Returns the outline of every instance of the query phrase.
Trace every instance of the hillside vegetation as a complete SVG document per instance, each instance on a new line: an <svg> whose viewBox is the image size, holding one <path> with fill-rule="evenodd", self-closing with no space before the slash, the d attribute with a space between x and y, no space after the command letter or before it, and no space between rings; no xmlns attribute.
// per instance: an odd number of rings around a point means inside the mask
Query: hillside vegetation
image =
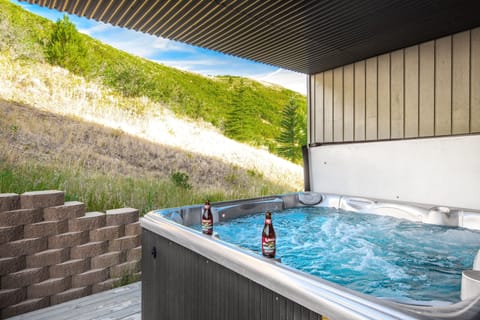
<svg viewBox="0 0 480 320"><path fill-rule="evenodd" d="M85 202L89 211L103 210L128 206L138 208L144 213L150 210L165 207L173 207L187 204L202 203L206 198L215 201L254 197L285 192L292 189L270 182L257 171L244 169L209 157L191 153L176 148L158 144L133 136L122 131L40 110L21 103L14 103L0 99L0 193L11 192L21 193L30 190L58 189L66 191L66 200L79 200Z"/></svg>
<svg viewBox="0 0 480 320"><path fill-rule="evenodd" d="M106 77L91 70L84 74L47 63L46 48L54 25L43 19L27 13L6 0L0 0L0 192L20 192L43 189L65 189L67 199L85 201L89 210L103 210L125 206L138 207L143 213L153 208L168 207L198 203L208 198L213 201L253 197L300 190L302 186L302 167L270 154L263 148L248 146L225 137L222 129L201 119L192 120L187 114L179 112L180 104L172 106L148 96L130 94L105 81ZM174 73L183 74L212 83L222 82L221 77L214 80L169 68L165 68ZM98 46L107 47L91 39ZM238 78L238 82L250 81Z"/></svg>
<svg viewBox="0 0 480 320"><path fill-rule="evenodd" d="M74 52L65 59L52 59L52 51L57 58L53 41L58 38L54 30L55 24L43 18L36 16L5 0L0 0L0 50L10 50L15 57L39 62L50 61L90 80L95 80L111 88L125 97L147 97L153 102L165 105L178 115L209 122L230 138L253 145L267 148L270 152L281 155L277 138L281 135L282 110L293 99L298 106L299 127L305 131L306 125L306 97L279 86L266 86L258 82L245 78L229 76L206 77L196 74L182 71L131 55L104 44L86 35L78 34L78 41L66 49ZM130 113L142 115L145 111L142 104L128 106ZM302 143L306 142L303 136Z"/></svg>

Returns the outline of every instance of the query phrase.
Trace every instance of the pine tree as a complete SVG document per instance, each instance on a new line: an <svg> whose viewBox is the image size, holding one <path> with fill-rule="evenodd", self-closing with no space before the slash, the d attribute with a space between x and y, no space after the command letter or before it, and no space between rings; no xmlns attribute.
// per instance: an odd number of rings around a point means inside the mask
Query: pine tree
<svg viewBox="0 0 480 320"><path fill-rule="evenodd" d="M75 25L69 20L68 16L64 15L63 19L58 19L51 34L49 42L46 49L46 54L48 61L52 64L58 65L76 73L84 74L88 68L87 48L80 34L76 29Z"/></svg>
<svg viewBox="0 0 480 320"><path fill-rule="evenodd" d="M280 125L280 133L276 140L278 144L277 150L280 155L293 162L299 163L302 158L301 146L306 142L306 137L304 127L304 120L299 113L299 107L295 99L291 98L288 104L284 108L282 112L282 119Z"/></svg>
<svg viewBox="0 0 480 320"><path fill-rule="evenodd" d="M227 136L236 140L244 142L250 142L253 138L256 126L258 125L258 118L255 113L255 108L247 103L246 95L247 93L242 79L240 83L235 89L236 90L232 99L230 109L226 116L225 127L224 131Z"/></svg>

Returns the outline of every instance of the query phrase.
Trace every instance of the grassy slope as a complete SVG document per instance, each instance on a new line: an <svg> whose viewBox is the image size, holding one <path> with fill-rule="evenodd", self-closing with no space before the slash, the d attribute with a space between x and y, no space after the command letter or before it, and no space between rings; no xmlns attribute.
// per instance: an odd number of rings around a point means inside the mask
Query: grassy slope
<svg viewBox="0 0 480 320"><path fill-rule="evenodd" d="M40 110L20 103L11 102L0 99L0 193L11 192L20 193L31 190L53 189L66 190L67 200L79 200L86 203L88 210L103 210L126 206L140 208L142 212L157 208L199 203L209 198L213 201L251 197L285 192L289 189L269 182L259 175L251 171L228 165L221 161L153 143L127 134L121 131ZM175 183L171 178L172 173L188 172L191 189L187 189Z"/></svg>
<svg viewBox="0 0 480 320"><path fill-rule="evenodd" d="M53 24L47 20L27 13L5 0L0 0L0 51L4 83L0 90L15 102L0 100L0 192L20 192L42 189L59 189L67 191L67 199L74 199L86 202L88 210L102 210L123 206L138 207L143 213L153 208L175 206L202 202L206 198L216 201L287 192L298 188L271 181L272 176L264 177L264 172L240 166L228 164L208 157L160 145L131 136L119 130L108 129L76 118L63 117L33 108L28 104L66 114L62 108L78 105L85 110L106 115L113 111L131 115L133 123L142 117L147 118L154 114L162 114L162 109L170 107L178 113L188 116L188 108L195 105L184 101L202 101L195 107L214 115L240 81L251 87L246 100L254 100L266 88L255 81L231 77L219 77L211 79L169 68L134 57L89 39L93 51L110 59L121 59L122 65L104 63L96 72L88 75L89 81L70 75L63 69L42 65L45 61L43 52L45 42ZM100 76L100 70L107 71L119 67L131 66L130 75L142 75L139 70L151 69L150 78L169 80L157 86L166 92L148 99L128 96L112 84L109 91L98 82L108 83L109 77ZM192 189L188 190L174 183L170 175L179 172L187 172ZM265 100L279 98L273 93L285 90L278 88L270 89L270 98L261 97ZM211 120L221 126L220 116ZM265 108L264 112L277 113L271 108ZM154 99L170 103L170 105L153 101Z"/></svg>
<svg viewBox="0 0 480 320"><path fill-rule="evenodd" d="M147 96L155 102L163 103L180 115L207 121L223 131L227 116L233 107L232 102L242 86L244 90L241 101L242 107L252 111L247 113L253 117L257 124L246 134L248 143L259 146L265 146L273 153L276 148L275 138L279 133L282 109L292 96L299 102L301 115L306 116L306 98L292 91L276 86L266 86L258 82L245 78L226 76L210 78L168 67L134 56L113 48L87 36L82 35L89 50L90 69L84 71L84 76L96 79L127 96ZM4 46L16 47L16 51L25 52L30 58L43 59L42 52L54 23L31 14L5 0L0 0L0 24L4 25L2 33L5 39ZM132 106L133 111L137 113L143 112L140 106ZM12 41L8 42L9 34L15 34Z"/></svg>

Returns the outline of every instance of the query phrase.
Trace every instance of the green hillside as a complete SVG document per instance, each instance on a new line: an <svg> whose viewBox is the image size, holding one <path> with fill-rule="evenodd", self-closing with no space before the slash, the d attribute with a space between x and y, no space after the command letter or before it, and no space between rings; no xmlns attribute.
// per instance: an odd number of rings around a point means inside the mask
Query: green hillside
<svg viewBox="0 0 480 320"><path fill-rule="evenodd" d="M88 36L78 33L74 36L80 39L76 48L71 50L80 50L70 55L75 59L70 60L66 59L57 61L56 63L85 78L99 81L125 96L144 96L163 104L180 116L204 120L211 123L231 138L254 145L267 147L270 152L279 154L280 146L278 140L281 134L282 112L292 99L296 102L303 143L305 139L304 134L306 126L306 98L298 93L276 86L266 86L258 82L245 78L230 76L207 77L161 65L126 53L104 44ZM6 0L0 0L0 52L9 50L12 55L18 59L52 62L52 36L55 29L55 23L32 14ZM131 106L133 113L142 114L142 106Z"/></svg>

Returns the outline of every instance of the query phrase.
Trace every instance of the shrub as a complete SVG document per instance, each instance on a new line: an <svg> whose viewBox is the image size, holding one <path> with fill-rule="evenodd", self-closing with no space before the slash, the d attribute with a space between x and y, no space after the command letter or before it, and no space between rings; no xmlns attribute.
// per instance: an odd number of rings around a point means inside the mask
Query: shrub
<svg viewBox="0 0 480 320"><path fill-rule="evenodd" d="M46 55L48 60L51 64L58 65L78 74L85 74L88 69L88 51L80 34L76 29L75 25L69 20L68 16L64 15L63 19L58 19L50 35L50 39L46 47Z"/></svg>
<svg viewBox="0 0 480 320"><path fill-rule="evenodd" d="M188 183L189 177L186 173L180 172L175 172L171 174L171 179L175 186L188 190L192 188L192 186Z"/></svg>

